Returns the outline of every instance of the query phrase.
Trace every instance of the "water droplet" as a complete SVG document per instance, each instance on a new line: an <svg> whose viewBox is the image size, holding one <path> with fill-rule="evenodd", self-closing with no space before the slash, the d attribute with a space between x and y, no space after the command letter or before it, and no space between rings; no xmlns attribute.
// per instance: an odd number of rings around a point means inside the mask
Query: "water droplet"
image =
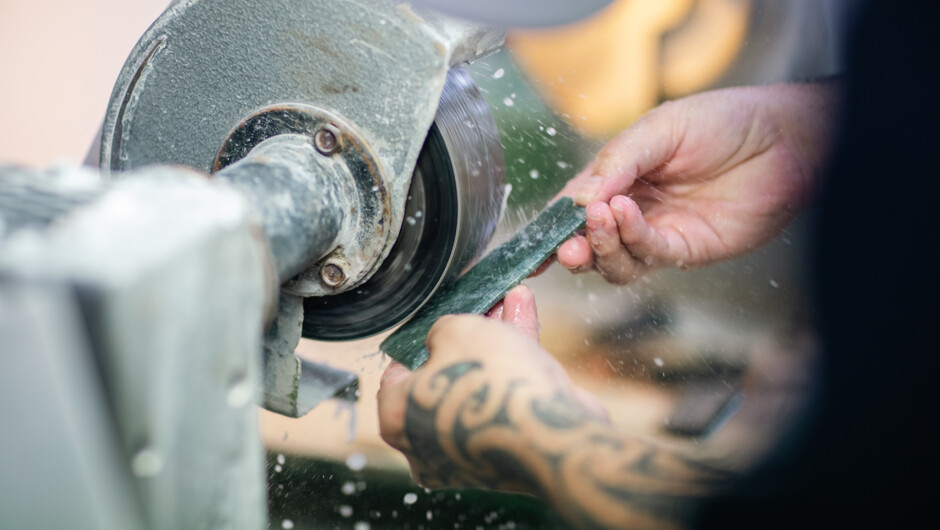
<svg viewBox="0 0 940 530"><path fill-rule="evenodd" d="M508 97L503 99L503 104L508 107L510 107L514 106L514 101L510 98Z"/></svg>
<svg viewBox="0 0 940 530"><path fill-rule="evenodd" d="M358 471L362 470L366 466L367 460L366 456L361 453L353 453L347 457L346 462L347 467L354 471Z"/></svg>
<svg viewBox="0 0 940 530"><path fill-rule="evenodd" d="M661 358L657 357L653 359L654 364L659 367L663 367L664 366L664 362Z"/></svg>
<svg viewBox="0 0 940 530"><path fill-rule="evenodd" d="M235 409L244 407L249 404L252 400L253 389L249 379L246 377L241 377L230 385L226 395L226 402L228 406Z"/></svg>
<svg viewBox="0 0 940 530"><path fill-rule="evenodd" d="M416 219L410 216L408 216L406 220L408 224L414 226L416 223Z"/></svg>
<svg viewBox="0 0 940 530"><path fill-rule="evenodd" d="M356 522L354 526L354 530L370 530L370 525L368 522L362 521L358 521L360 522Z"/></svg>
<svg viewBox="0 0 940 530"><path fill-rule="evenodd" d="M539 171L536 169L532 169L529 173L530 178L533 179L538 179L539 177Z"/></svg>
<svg viewBox="0 0 940 530"><path fill-rule="evenodd" d="M431 521L433 519L433 515L431 511L429 509L426 514L426 517L428 521Z"/></svg>
<svg viewBox="0 0 940 530"><path fill-rule="evenodd" d="M132 472L139 477L151 477L157 475L162 471L164 464L162 456L155 450L148 448L144 448L136 453L131 462Z"/></svg>
<svg viewBox="0 0 940 530"><path fill-rule="evenodd" d="M498 79L502 78L505 74L505 70L502 68L500 68L494 72L492 76L494 79Z"/></svg>
<svg viewBox="0 0 940 530"><path fill-rule="evenodd" d="M294 523L292 520L288 519L284 519L281 524L282 529L293 529L294 527Z"/></svg>
<svg viewBox="0 0 940 530"><path fill-rule="evenodd" d="M346 505L342 505L338 507L339 513L342 517L347 518L351 517L353 513L353 508L350 506Z"/></svg>
<svg viewBox="0 0 940 530"><path fill-rule="evenodd" d="M354 483L348 481L343 484L341 488L341 492L345 495L351 495L356 492L356 487Z"/></svg>
<svg viewBox="0 0 940 530"><path fill-rule="evenodd" d="M281 472L283 468L282 467L281 465L277 465L274 467L274 471L277 472Z"/></svg>
<svg viewBox="0 0 940 530"><path fill-rule="evenodd" d="M570 166L571 165L566 162L562 161L559 161L555 164L561 169L568 169Z"/></svg>
<svg viewBox="0 0 940 530"><path fill-rule="evenodd" d="M404 495L403 502L406 505L410 505L414 504L417 500L417 494L413 493L414 492L409 492Z"/></svg>
<svg viewBox="0 0 940 530"><path fill-rule="evenodd" d="M774 280L770 280L770 285L775 288L779 288L779 283Z"/></svg>
<svg viewBox="0 0 940 530"><path fill-rule="evenodd" d="M277 458L277 463L282 465L285 464L286 460L285 455L283 454L278 454L276 460Z"/></svg>
<svg viewBox="0 0 940 530"><path fill-rule="evenodd" d="M554 136L557 134L557 130L556 129L552 127L548 127L545 131L549 136Z"/></svg>

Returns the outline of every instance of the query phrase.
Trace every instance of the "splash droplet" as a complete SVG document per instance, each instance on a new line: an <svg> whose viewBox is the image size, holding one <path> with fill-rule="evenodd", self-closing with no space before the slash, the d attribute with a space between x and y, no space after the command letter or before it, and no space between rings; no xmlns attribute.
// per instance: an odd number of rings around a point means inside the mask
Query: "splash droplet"
<svg viewBox="0 0 940 530"><path fill-rule="evenodd" d="M362 470L366 466L367 460L366 456L361 453L353 453L347 457L346 464L348 468L354 471L358 471Z"/></svg>

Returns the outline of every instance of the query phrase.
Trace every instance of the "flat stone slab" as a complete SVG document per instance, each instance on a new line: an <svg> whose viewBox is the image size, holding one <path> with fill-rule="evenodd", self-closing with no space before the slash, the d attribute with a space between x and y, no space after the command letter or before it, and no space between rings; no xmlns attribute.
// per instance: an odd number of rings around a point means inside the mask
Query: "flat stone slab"
<svg viewBox="0 0 940 530"><path fill-rule="evenodd" d="M577 205L568 197L563 197L547 207L529 224L510 239L489 253L453 284L440 290L420 309L418 313L383 341L380 348L383 352L412 370L422 365L428 358L425 340L429 330L440 317L449 314L483 314L491 308L513 288L529 276L566 240L585 225L585 209Z"/></svg>

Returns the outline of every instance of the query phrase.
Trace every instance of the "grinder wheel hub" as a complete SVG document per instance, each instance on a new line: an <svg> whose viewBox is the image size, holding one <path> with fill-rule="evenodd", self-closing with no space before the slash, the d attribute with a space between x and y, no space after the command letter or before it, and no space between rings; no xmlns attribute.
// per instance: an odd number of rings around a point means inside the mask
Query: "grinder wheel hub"
<svg viewBox="0 0 940 530"><path fill-rule="evenodd" d="M409 191L403 224L397 241L388 256L368 281L348 291L334 295L306 298L304 304L303 336L312 339L330 341L352 340L375 335L392 328L412 315L443 285L453 280L482 254L502 215L504 188L504 159L498 132L488 107L466 71L453 68L448 76L438 111L417 161Z"/></svg>

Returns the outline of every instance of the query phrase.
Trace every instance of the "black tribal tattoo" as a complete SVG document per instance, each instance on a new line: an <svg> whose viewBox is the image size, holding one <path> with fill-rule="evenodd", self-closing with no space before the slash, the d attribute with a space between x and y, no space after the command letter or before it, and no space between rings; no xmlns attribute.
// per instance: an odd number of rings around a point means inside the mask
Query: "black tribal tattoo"
<svg viewBox="0 0 940 530"><path fill-rule="evenodd" d="M403 430L411 446L416 480L428 487L451 487L464 486L530 493L554 505L564 517L580 528L668 527L678 525L694 505L692 501L712 493L730 476L659 447L617 432L567 393L558 389L538 389L520 380L497 383L486 380L480 362L462 362L416 379L409 391Z"/></svg>

